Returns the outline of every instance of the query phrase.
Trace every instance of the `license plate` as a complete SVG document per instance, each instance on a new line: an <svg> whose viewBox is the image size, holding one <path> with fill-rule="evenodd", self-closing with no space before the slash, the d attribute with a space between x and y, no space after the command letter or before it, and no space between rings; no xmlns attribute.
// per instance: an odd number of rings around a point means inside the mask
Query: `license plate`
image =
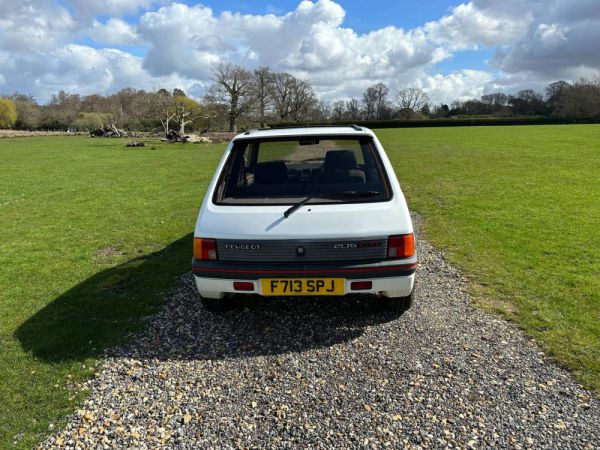
<svg viewBox="0 0 600 450"><path fill-rule="evenodd" d="M323 295L344 295L345 280L340 278L295 278L291 279L261 279L262 295L283 296L291 296L296 295L300 296Z"/></svg>

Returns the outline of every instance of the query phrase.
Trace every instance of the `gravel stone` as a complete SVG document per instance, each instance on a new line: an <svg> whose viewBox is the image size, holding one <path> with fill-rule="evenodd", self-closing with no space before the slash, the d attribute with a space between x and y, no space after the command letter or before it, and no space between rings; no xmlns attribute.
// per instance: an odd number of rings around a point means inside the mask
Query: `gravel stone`
<svg viewBox="0 0 600 450"><path fill-rule="evenodd" d="M49 437L39 448L268 448L384 448L450 448L589 449L600 448L600 401L558 366L513 324L471 307L465 279L427 241L419 240L420 259L415 300L412 309L399 317L387 312L380 298L370 297L299 299L246 299L229 312L214 314L202 309L191 273L184 276L169 295L161 312L150 320L148 328L125 346L109 350L97 375L84 386L91 394L64 429Z"/></svg>

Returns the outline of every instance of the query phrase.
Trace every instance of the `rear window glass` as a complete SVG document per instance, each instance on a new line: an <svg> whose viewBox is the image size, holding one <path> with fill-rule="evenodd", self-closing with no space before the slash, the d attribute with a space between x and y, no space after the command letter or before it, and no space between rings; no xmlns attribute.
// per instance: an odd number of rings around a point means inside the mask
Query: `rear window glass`
<svg viewBox="0 0 600 450"><path fill-rule="evenodd" d="M381 161L371 138L304 137L294 139L280 140L241 140L236 143L222 171L213 200L218 204L291 204L309 196L315 198L311 203L367 202L384 201L391 199L391 193L388 180L383 169Z"/></svg>

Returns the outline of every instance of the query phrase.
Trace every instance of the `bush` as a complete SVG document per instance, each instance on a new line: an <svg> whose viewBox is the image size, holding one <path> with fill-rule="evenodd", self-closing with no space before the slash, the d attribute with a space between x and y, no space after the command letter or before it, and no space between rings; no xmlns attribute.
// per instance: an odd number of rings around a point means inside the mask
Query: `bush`
<svg viewBox="0 0 600 450"><path fill-rule="evenodd" d="M12 128L15 124L17 119L17 111L16 106L14 102L8 99L0 98L0 129Z"/></svg>
<svg viewBox="0 0 600 450"><path fill-rule="evenodd" d="M77 115L77 117L73 123L73 126L80 130L90 131L102 128L107 125L111 122L111 114L107 114L88 112L90 113L81 113Z"/></svg>
<svg viewBox="0 0 600 450"><path fill-rule="evenodd" d="M600 123L600 119L594 118L570 118L548 117L494 117L480 118L449 118L414 120L396 120L342 121L320 122L289 122L269 123L268 126L272 128L288 127L315 126L336 126L353 125L364 126L370 128L403 128L436 127L473 126L497 126L520 125L570 124L583 124Z"/></svg>

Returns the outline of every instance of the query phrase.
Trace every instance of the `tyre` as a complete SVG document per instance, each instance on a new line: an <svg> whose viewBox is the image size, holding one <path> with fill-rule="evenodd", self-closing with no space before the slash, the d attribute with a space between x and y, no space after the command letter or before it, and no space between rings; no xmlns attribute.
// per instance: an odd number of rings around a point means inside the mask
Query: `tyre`
<svg viewBox="0 0 600 450"><path fill-rule="evenodd" d="M412 306L414 294L414 287L410 295L405 297L390 297L386 298L386 306L388 310L397 313L401 314L408 310Z"/></svg>

